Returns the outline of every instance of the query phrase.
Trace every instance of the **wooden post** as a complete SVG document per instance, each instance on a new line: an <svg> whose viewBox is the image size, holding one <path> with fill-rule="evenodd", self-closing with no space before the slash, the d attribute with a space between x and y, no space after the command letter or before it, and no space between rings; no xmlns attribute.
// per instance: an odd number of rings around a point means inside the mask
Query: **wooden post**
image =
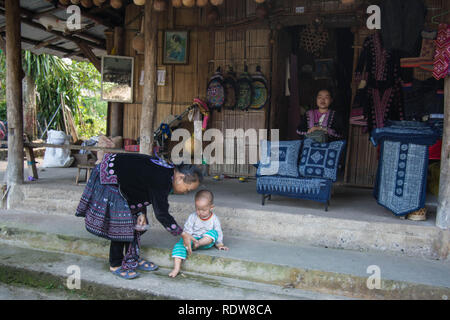
<svg viewBox="0 0 450 320"><path fill-rule="evenodd" d="M123 135L123 110L124 106L123 103L112 102L111 105L111 119L110 128L112 137L121 136ZM116 27L114 30L114 46L116 55L124 55L124 28L120 27Z"/></svg>
<svg viewBox="0 0 450 320"><path fill-rule="evenodd" d="M23 72L22 68L21 45L21 32L20 5L19 1L13 0L5 0L6 14L6 86L7 110L8 132L8 158L7 181L8 186L18 184L22 184L24 179L23 128L22 88L22 80L21 76Z"/></svg>
<svg viewBox="0 0 450 320"><path fill-rule="evenodd" d="M36 100L36 87L34 79L30 76L26 75L22 81L23 95L23 110L24 128L24 132L29 138L32 142L37 136L37 122L36 115L37 117Z"/></svg>
<svg viewBox="0 0 450 320"><path fill-rule="evenodd" d="M158 19L159 13L153 11L153 4L154 0L146 1L144 19L145 49L144 54L145 58L144 73L144 84L143 99L140 128L140 152L144 154L152 154L154 123L156 114L157 100L157 64L158 42Z"/></svg>
<svg viewBox="0 0 450 320"><path fill-rule="evenodd" d="M448 229L450 226L450 77L447 76L445 80L445 96L444 105L445 109L444 114L444 124L443 143L441 159L441 165L440 184L438 204L436 223L437 226L443 229Z"/></svg>

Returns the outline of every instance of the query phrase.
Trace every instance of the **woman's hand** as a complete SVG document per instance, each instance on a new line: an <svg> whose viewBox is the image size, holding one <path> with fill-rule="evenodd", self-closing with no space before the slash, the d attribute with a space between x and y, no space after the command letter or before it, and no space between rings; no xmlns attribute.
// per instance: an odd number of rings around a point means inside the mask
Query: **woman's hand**
<svg viewBox="0 0 450 320"><path fill-rule="evenodd" d="M143 215L138 216L137 220L137 224L141 226L145 226L147 223L146 215L145 214L141 214Z"/></svg>
<svg viewBox="0 0 450 320"><path fill-rule="evenodd" d="M308 134L311 133L312 133L318 130L322 130L321 129L320 127L313 127L308 130Z"/></svg>
<svg viewBox="0 0 450 320"><path fill-rule="evenodd" d="M192 242L196 243L199 241L196 239L191 235L187 233L183 232L181 236L182 236L183 242L186 249L189 255L192 254Z"/></svg>

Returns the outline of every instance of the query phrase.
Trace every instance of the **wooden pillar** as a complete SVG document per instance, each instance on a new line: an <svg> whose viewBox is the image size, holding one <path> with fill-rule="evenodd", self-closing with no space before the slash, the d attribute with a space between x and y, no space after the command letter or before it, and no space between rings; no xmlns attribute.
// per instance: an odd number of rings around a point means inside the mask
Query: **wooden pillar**
<svg viewBox="0 0 450 320"><path fill-rule="evenodd" d="M123 103L112 102L111 105L111 118L110 129L112 137L121 136L123 135L123 109L124 107ZM114 41L115 55L124 55L124 28L120 27L116 27L114 30Z"/></svg>
<svg viewBox="0 0 450 320"><path fill-rule="evenodd" d="M22 79L23 105L24 132L29 138L32 142L37 136L37 122L36 115L37 117L36 106L36 87L34 79L31 76L27 75Z"/></svg>
<svg viewBox="0 0 450 320"><path fill-rule="evenodd" d="M437 226L443 229L448 229L450 226L450 77L447 76L445 80L445 99L444 104L445 108L444 115L444 122L443 145L441 159L441 165L440 184L438 204L436 223Z"/></svg>
<svg viewBox="0 0 450 320"><path fill-rule="evenodd" d="M143 99L140 128L140 152L144 154L152 154L154 123L156 114L157 100L157 64L158 42L158 19L159 13L153 11L153 4L154 0L147 0L145 6L145 13L144 17L145 21L144 25L145 43L145 49L144 54L145 58L144 73L144 84Z"/></svg>
<svg viewBox="0 0 450 320"><path fill-rule="evenodd" d="M24 179L23 128L22 91L22 76L23 72L22 68L21 45L20 2L15 0L5 0L6 14L6 87L7 109L8 133L8 157L7 182L8 186L18 184L22 184Z"/></svg>

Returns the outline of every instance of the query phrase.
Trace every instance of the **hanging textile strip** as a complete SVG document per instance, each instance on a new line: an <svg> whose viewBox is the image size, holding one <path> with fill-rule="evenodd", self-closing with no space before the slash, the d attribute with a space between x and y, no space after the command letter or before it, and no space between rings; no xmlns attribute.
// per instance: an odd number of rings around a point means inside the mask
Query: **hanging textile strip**
<svg viewBox="0 0 450 320"><path fill-rule="evenodd" d="M440 24L438 33L436 41L436 53L434 61L434 69L433 74L434 78L438 80L443 79L450 73L450 25L444 24Z"/></svg>
<svg viewBox="0 0 450 320"><path fill-rule="evenodd" d="M389 88L384 91L383 96L380 100L380 90L376 89L373 89L372 91L374 103L375 118L376 128L380 128L384 127L385 117L388 105L390 101L391 96L393 89Z"/></svg>

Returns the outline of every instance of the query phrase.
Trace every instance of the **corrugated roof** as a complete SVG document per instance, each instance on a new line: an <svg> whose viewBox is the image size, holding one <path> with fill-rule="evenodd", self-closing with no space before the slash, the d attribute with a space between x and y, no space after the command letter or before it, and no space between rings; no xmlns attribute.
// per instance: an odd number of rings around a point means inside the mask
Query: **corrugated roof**
<svg viewBox="0 0 450 320"><path fill-rule="evenodd" d="M64 57L69 57L78 60L84 60L84 57L75 41L80 40L86 43L97 56L106 54L105 34L104 33L106 29L123 24L124 14L124 9L118 10L112 8L106 3L100 8L94 6L88 9L79 6L83 13L81 23L91 26L90 28L81 32L70 33L64 34L54 30L53 31L45 30L38 21L39 16L36 14L44 14L51 15L61 20L67 20L69 16L65 8L56 1L38 0L20 0L20 5L22 9L22 21L21 25L22 47L25 50L29 50L36 54L46 53ZM4 0L0 0L0 26L1 30L0 34L4 36L5 17ZM49 41L45 47L39 47L39 43ZM124 8L129 1L125 0Z"/></svg>

